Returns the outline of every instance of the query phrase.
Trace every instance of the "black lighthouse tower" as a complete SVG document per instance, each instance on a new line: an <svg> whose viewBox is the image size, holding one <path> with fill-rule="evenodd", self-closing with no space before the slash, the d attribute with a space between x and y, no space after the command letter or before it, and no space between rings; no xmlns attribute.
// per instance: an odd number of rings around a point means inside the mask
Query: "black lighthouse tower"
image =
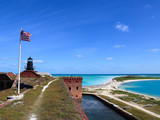
<svg viewBox="0 0 160 120"><path fill-rule="evenodd" d="M26 70L33 70L34 72L33 64L33 60L30 56L27 60L27 66Z"/></svg>

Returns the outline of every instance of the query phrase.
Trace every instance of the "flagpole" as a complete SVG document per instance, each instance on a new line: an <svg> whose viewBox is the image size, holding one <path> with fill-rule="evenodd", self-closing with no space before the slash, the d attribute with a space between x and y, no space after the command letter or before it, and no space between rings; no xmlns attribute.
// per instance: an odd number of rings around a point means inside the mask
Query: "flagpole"
<svg viewBox="0 0 160 120"><path fill-rule="evenodd" d="M19 64L18 64L18 95L20 94L20 65L21 65L21 38L19 43ZM20 32L21 33L22 30L22 26ZM22 35L20 34L20 35Z"/></svg>

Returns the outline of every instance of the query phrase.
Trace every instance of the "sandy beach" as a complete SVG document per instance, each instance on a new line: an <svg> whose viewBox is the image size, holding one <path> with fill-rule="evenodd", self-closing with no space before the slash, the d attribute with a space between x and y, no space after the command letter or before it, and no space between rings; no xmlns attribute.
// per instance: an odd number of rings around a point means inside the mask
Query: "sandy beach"
<svg viewBox="0 0 160 120"><path fill-rule="evenodd" d="M142 79L132 80L128 80L121 82L117 82L114 78L107 83L99 85L89 86L83 86L83 88L85 88L89 90L90 91L94 91L100 89L102 89L106 91L102 91L101 90L102 94L106 95L110 94L110 91L115 90L120 90L125 91L127 90L123 90L119 88L120 85L124 83L134 82L139 81L147 81L156 80L160 80L160 79ZM144 94L142 94L130 91L126 91L128 92L141 95L148 97L150 97L160 100L160 98L154 97L156 96L151 96Z"/></svg>
<svg viewBox="0 0 160 120"><path fill-rule="evenodd" d="M119 86L124 83L132 82L141 81L147 81L154 80L152 79L142 79L132 80L128 80L121 82L117 82L114 78L109 82L101 85L89 86L83 86L84 89L86 89L86 91L84 90L85 92L83 93L89 93L98 95L102 95L110 97L112 99L114 99L121 102L127 104L125 105L131 106L137 109L144 111L144 112L154 116L160 118L160 115L153 112L149 110L145 109L146 108L142 105L135 103L132 101L128 102L124 100L122 100L118 97L128 96L129 95L121 94L112 94L112 90L117 90L126 91L121 89L120 90ZM159 98L152 96L147 95L133 92L129 91L126 92L137 94L139 95L143 95L145 99L146 99L154 98L156 100L160 100L160 98ZM160 79L154 79L155 80L160 80Z"/></svg>

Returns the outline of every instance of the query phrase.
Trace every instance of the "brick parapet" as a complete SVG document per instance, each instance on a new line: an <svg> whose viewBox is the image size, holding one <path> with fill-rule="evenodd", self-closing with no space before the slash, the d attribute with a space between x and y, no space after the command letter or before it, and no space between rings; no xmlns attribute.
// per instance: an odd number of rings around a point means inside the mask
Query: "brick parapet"
<svg viewBox="0 0 160 120"><path fill-rule="evenodd" d="M64 80L64 84L66 86L67 90L70 94L74 101L75 105L76 105L76 108L77 110L80 113L80 116L82 120L88 120L88 118L82 109L81 106L78 102L77 100L82 100L82 98L81 99L76 99L74 98L72 91L70 91L67 84L68 82L65 82L72 79L67 79L67 77L62 77L65 78L65 80L63 79ZM81 81L82 81L83 78L82 77L78 77L81 78ZM81 82L81 85L82 85L82 82ZM75 81L76 79L74 79ZM68 78L70 78L68 77ZM67 80L65 81L65 80ZM82 92L81 93L82 94ZM75 83L75 82L74 83Z"/></svg>
<svg viewBox="0 0 160 120"><path fill-rule="evenodd" d="M76 100L81 100L82 98L82 79L84 78L80 77L63 77L64 82L66 85L70 93L74 98Z"/></svg>
<svg viewBox="0 0 160 120"><path fill-rule="evenodd" d="M84 78L81 77L63 77L64 82L67 83L82 83L82 79Z"/></svg>

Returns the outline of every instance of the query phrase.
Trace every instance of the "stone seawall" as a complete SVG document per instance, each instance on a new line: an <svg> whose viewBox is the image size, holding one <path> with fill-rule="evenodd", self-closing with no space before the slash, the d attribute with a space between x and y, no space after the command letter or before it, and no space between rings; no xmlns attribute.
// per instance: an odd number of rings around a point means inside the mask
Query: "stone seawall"
<svg viewBox="0 0 160 120"><path fill-rule="evenodd" d="M104 104L112 109L122 116L128 120L139 120L137 118L130 113L123 110L123 109L112 103L99 96L95 94L89 93L83 93L83 95L88 95L96 97L97 99L104 103Z"/></svg>

